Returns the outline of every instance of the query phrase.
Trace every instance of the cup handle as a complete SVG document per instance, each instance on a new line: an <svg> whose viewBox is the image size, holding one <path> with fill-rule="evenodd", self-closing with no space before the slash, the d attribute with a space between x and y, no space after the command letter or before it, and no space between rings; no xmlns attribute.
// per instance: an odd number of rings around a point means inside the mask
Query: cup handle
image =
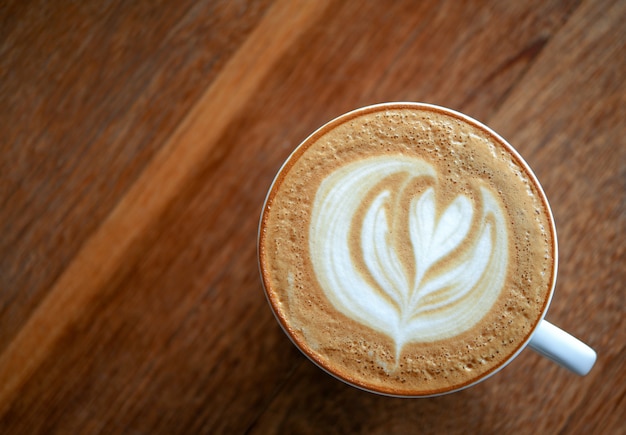
<svg viewBox="0 0 626 435"><path fill-rule="evenodd" d="M531 349L575 373L582 376L588 374L595 362L597 357L596 352L591 348L576 338L545 320L542 320L533 334L529 343Z"/></svg>

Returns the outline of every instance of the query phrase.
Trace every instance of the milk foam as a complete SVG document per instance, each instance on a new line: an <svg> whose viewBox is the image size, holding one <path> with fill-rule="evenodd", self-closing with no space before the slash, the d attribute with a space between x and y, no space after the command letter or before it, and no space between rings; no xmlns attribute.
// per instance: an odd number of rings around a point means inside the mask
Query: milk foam
<svg viewBox="0 0 626 435"><path fill-rule="evenodd" d="M437 204L438 177L434 168L421 159L398 155L382 155L353 162L334 171L324 179L316 193L309 230L309 247L314 273L325 295L336 309L350 318L390 337L395 342L397 358L406 342L431 342L456 336L474 326L491 308L499 296L506 278L508 255L507 247L508 239L503 209L489 189L483 186L476 188L476 200L460 194L439 211ZM393 218L407 205L396 200L405 192L397 192L390 189L407 190L411 180L427 179L426 188L412 192L408 210L408 228L396 228L398 220ZM404 230L410 237L399 242L392 232ZM385 186L385 180L395 176L405 181ZM350 240L358 233L358 244ZM358 210L366 210L360 218Z"/></svg>

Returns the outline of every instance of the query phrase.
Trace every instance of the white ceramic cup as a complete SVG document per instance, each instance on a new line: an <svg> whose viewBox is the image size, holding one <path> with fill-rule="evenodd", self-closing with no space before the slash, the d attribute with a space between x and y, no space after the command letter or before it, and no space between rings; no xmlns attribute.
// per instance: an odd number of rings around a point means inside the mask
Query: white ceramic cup
<svg viewBox="0 0 626 435"><path fill-rule="evenodd" d="M471 387L487 379L505 367L512 361L528 346L536 352L581 376L587 375L594 365L597 357L596 352L589 346L561 329L545 320L545 316L554 293L558 266L558 246L553 215L542 187L531 169L525 161L510 144L495 132L478 121L461 113L449 109L422 103L385 103L375 106L396 105L400 104L425 108L429 107L448 113L466 120L470 123L479 125L506 144L510 149L527 168L529 175L533 177L535 182L544 198L550 217L554 238L554 273L548 301L539 321L528 338L511 357L497 368L471 383L458 388L435 394L415 396L397 396L400 397L429 397L452 393ZM281 322L265 288L265 293L271 308L284 331L294 344L313 362L329 374L346 383L364 390L383 395L390 395L379 391L367 389L360 385L353 384L339 377L320 365L300 347ZM278 174L269 190L263 209L259 229L259 243L262 229L263 219L269 197L278 176ZM310 137L323 130L330 124L345 116L349 116L355 112L350 112L328 123L313 133ZM279 171L279 175L296 152L295 150ZM368 106L357 110L366 110L374 106ZM263 267L259 259L259 268Z"/></svg>

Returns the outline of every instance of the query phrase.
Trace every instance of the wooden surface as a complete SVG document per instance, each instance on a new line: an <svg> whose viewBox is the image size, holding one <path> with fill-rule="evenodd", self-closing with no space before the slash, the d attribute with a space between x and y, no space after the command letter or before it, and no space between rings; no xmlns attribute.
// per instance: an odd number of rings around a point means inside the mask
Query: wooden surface
<svg viewBox="0 0 626 435"><path fill-rule="evenodd" d="M626 314L624 306L626 203L626 1L616 0L493 2L198 1L8 1L0 9L0 433L255 433L626 433ZM548 319L589 343L599 354L597 365L587 377L578 377L527 350L497 376L467 391L432 399L413 400L379 397L341 384L311 364L295 349L274 320L261 289L256 262L256 225L267 188L286 155L311 131L341 113L371 103L400 100L429 102L457 109L484 122L508 139L533 167L552 204L560 242L559 280Z"/></svg>

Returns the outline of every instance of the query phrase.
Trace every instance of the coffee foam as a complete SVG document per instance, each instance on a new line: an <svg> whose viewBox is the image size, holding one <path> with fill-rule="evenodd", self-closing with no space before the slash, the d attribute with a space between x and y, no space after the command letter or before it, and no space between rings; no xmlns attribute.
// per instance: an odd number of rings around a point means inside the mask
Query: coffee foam
<svg viewBox="0 0 626 435"><path fill-rule="evenodd" d="M389 336L395 343L397 359L406 342L430 342L456 336L474 326L490 309L498 297L506 275L508 234L501 206L485 186L479 188L481 202L475 204L466 196L460 195L441 213L437 213L434 187L427 187L418 197L415 182L436 183L437 172L422 160L401 155L385 155L354 162L339 169L325 178L317 192L312 212L309 240L311 259L317 280L333 306L347 316ZM395 231L389 223L393 221L408 225L409 238L399 240L401 247L395 244L392 235ZM409 189L411 196L407 218L397 219L403 214L402 191L392 195L394 187ZM367 210L362 219L355 217L362 206ZM380 190L370 201L366 201L369 192ZM478 237L471 237L468 233L474 226ZM392 182L396 174L399 182Z"/></svg>
<svg viewBox="0 0 626 435"><path fill-rule="evenodd" d="M305 141L283 167L268 197L260 228L259 251L264 284L274 312L287 333L311 359L338 377L362 387L389 394L402 395L436 394L471 383L502 366L525 342L547 306L553 280L556 248L549 211L542 193L526 166L509 147L482 127L447 113L421 106L397 105L360 111L337 120ZM375 239L385 239L387 249L374 248ZM363 296L357 297L348 290L359 287ZM477 251L490 255L470 255Z"/></svg>

